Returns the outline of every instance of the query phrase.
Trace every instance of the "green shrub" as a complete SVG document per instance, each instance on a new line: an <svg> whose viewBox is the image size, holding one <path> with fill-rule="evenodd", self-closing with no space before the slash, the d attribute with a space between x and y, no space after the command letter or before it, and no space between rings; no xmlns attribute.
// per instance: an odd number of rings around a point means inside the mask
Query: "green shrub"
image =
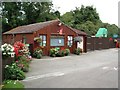
<svg viewBox="0 0 120 90"><path fill-rule="evenodd" d="M39 47L35 49L33 53L33 57L38 58L36 59L40 59L42 57L43 53L43 52Z"/></svg>
<svg viewBox="0 0 120 90"><path fill-rule="evenodd" d="M65 49L64 53L66 57L67 56L70 54L70 50L69 49Z"/></svg>
<svg viewBox="0 0 120 90"><path fill-rule="evenodd" d="M20 90L25 90L24 87L24 86L20 81L16 80L5 80L4 82L3 80L3 85L2 90L6 90L12 88L14 88Z"/></svg>
<svg viewBox="0 0 120 90"><path fill-rule="evenodd" d="M18 67L16 63L12 63L11 65L6 65L4 72L5 79L18 80L16 79L21 80L25 79L25 73Z"/></svg>
<svg viewBox="0 0 120 90"><path fill-rule="evenodd" d="M78 54L82 53L82 49L81 48L77 48L77 50L76 48L74 53L77 55L80 55Z"/></svg>
<svg viewBox="0 0 120 90"><path fill-rule="evenodd" d="M43 56L40 54L39 54L35 57L38 59L39 59Z"/></svg>
<svg viewBox="0 0 120 90"><path fill-rule="evenodd" d="M53 49L50 49L50 56L53 57L54 57L58 54L59 50L55 48L51 48Z"/></svg>
<svg viewBox="0 0 120 90"><path fill-rule="evenodd" d="M65 50L60 50L56 55L57 57L61 57L65 56L64 51Z"/></svg>
<svg viewBox="0 0 120 90"><path fill-rule="evenodd" d="M29 65L30 59L28 62L28 58L25 56L19 56L16 62L17 66L24 72L28 72L29 70Z"/></svg>
<svg viewBox="0 0 120 90"><path fill-rule="evenodd" d="M50 56L53 57L59 57L68 56L66 55L70 54L70 50L69 49L65 49L61 50L56 48L52 48L51 50L50 48Z"/></svg>

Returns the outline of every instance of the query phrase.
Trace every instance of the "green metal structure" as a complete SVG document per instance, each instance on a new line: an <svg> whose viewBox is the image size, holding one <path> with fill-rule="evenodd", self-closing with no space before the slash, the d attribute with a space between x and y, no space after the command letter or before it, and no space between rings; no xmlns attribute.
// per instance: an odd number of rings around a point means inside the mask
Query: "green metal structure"
<svg viewBox="0 0 120 90"><path fill-rule="evenodd" d="M99 30L98 30L96 35L94 36L99 37L107 37L107 33L108 33L106 28L99 28Z"/></svg>

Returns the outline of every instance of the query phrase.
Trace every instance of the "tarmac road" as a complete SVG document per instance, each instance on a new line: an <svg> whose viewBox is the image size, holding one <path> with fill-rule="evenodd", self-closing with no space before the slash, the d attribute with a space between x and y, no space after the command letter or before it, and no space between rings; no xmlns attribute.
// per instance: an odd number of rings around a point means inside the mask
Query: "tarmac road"
<svg viewBox="0 0 120 90"><path fill-rule="evenodd" d="M43 59L35 59L31 62L30 67L30 71L27 73L25 74L27 75L26 79L22 81L24 84L26 88L118 88L118 49L114 48L115 49L110 49L95 51L82 54L78 56L76 55L71 54L70 56L60 57L53 58L49 57L43 57Z"/></svg>

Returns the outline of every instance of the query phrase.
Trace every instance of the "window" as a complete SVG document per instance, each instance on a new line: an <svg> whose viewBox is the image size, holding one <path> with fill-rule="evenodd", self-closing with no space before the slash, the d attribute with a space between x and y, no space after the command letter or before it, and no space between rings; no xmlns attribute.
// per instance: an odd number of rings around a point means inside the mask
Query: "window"
<svg viewBox="0 0 120 90"><path fill-rule="evenodd" d="M46 46L46 35L40 35L41 40L40 45L41 46Z"/></svg>
<svg viewBox="0 0 120 90"><path fill-rule="evenodd" d="M62 36L52 36L50 40L50 46L64 46L64 37Z"/></svg>
<svg viewBox="0 0 120 90"><path fill-rule="evenodd" d="M71 47L73 43L73 37L72 36L68 36L68 46Z"/></svg>

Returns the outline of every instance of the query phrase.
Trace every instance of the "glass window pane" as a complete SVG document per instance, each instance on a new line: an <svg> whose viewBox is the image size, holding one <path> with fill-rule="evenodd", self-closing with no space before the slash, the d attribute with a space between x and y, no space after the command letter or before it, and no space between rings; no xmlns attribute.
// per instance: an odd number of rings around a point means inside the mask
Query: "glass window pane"
<svg viewBox="0 0 120 90"><path fill-rule="evenodd" d="M70 36L68 36L68 42L70 40Z"/></svg>
<svg viewBox="0 0 120 90"><path fill-rule="evenodd" d="M69 40L68 42L68 47L69 45Z"/></svg>
<svg viewBox="0 0 120 90"><path fill-rule="evenodd" d="M44 34L43 36L43 40L46 40L46 36Z"/></svg>
<svg viewBox="0 0 120 90"><path fill-rule="evenodd" d="M43 46L46 46L46 43L43 43Z"/></svg>
<svg viewBox="0 0 120 90"><path fill-rule="evenodd" d="M43 41L43 43L46 43L46 41Z"/></svg>
<svg viewBox="0 0 120 90"><path fill-rule="evenodd" d="M72 41L72 37L71 35L71 39Z"/></svg>
<svg viewBox="0 0 120 90"><path fill-rule="evenodd" d="M41 41L40 46L42 46L42 42Z"/></svg>
<svg viewBox="0 0 120 90"><path fill-rule="evenodd" d="M64 46L64 38L51 38L50 41L50 45L53 46Z"/></svg>
<svg viewBox="0 0 120 90"><path fill-rule="evenodd" d="M40 35L41 40L42 39L42 35Z"/></svg>

